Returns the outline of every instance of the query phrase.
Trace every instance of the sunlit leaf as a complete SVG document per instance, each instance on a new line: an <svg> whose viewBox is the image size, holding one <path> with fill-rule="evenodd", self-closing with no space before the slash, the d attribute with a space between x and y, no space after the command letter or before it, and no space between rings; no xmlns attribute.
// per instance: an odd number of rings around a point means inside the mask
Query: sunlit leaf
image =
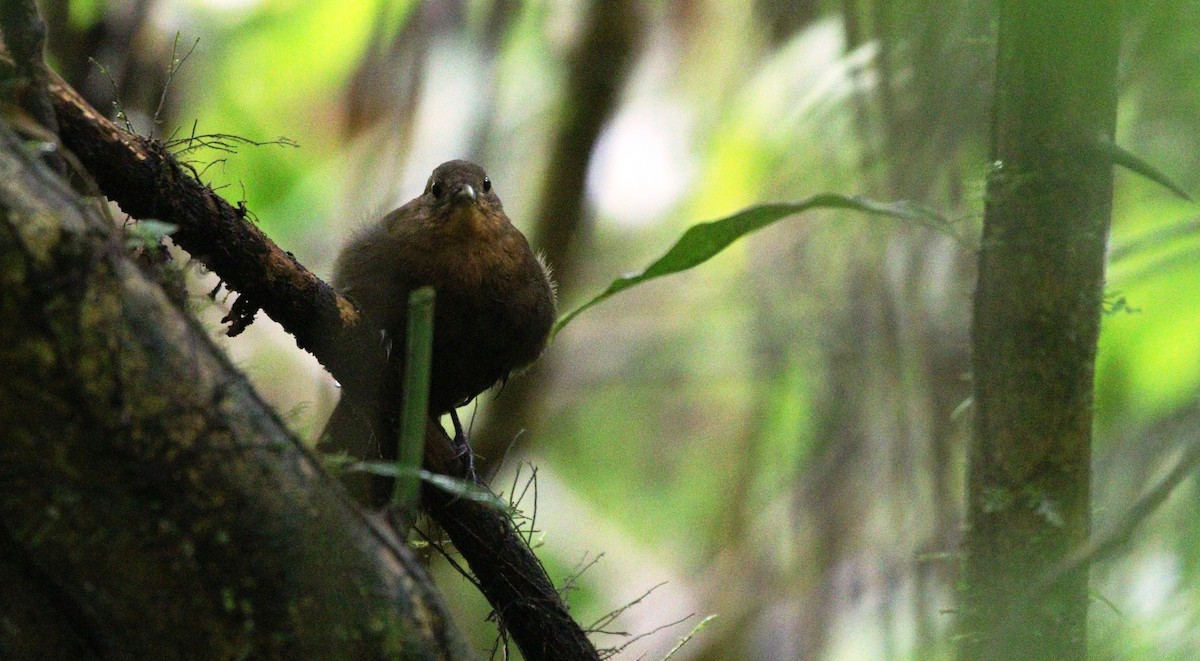
<svg viewBox="0 0 1200 661"><path fill-rule="evenodd" d="M671 649L663 659L663 661L667 661L696 635L702 631L714 620L719 616L715 614L710 614L701 620L688 634L678 641L676 645Z"/></svg>
<svg viewBox="0 0 1200 661"><path fill-rule="evenodd" d="M741 237L790 216L813 209L846 209L918 222L948 233L952 233L950 224L932 211L906 201L885 203L854 196L835 194L819 194L796 203L773 203L751 207L726 218L695 225L686 230L679 240L661 257L640 273L623 276L612 282L606 290L562 317L554 327L554 335L581 312L619 292L650 280L690 269L710 259Z"/></svg>
<svg viewBox="0 0 1200 661"><path fill-rule="evenodd" d="M398 466L396 462L378 461L358 461L345 466L343 470L348 473L365 473L383 477L400 479L414 476L454 497L481 503L509 513L513 510L510 504L500 497L484 488L470 481L430 472L423 469L414 470L410 468Z"/></svg>

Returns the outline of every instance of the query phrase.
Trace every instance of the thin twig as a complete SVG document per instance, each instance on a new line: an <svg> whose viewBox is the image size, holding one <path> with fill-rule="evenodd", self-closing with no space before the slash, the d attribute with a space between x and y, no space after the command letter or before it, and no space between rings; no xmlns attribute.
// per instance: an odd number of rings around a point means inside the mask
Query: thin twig
<svg viewBox="0 0 1200 661"><path fill-rule="evenodd" d="M694 617L696 614L688 614L680 619L661 625L649 631L632 637L621 645L617 647L605 650L601 658L609 658L620 653L638 641L680 624ZM677 644L676 648L673 648L672 653L680 646L688 641L699 629L700 625L705 624L714 617L716 617L711 615L704 620Z"/></svg>
<svg viewBox="0 0 1200 661"><path fill-rule="evenodd" d="M653 586L631 601L607 613L599 618L590 627L585 627L585 631L595 631L607 625L634 606L638 605L654 592L666 584L665 580Z"/></svg>
<svg viewBox="0 0 1200 661"><path fill-rule="evenodd" d="M171 62L167 69L167 75L164 82L158 105L153 113L152 120L153 127L157 128L161 123L161 114L165 106L168 93L174 76L194 51L199 42L199 37L194 41L191 46L181 59L177 57L179 43L181 36L181 32L177 32L173 42L171 57Z"/></svg>

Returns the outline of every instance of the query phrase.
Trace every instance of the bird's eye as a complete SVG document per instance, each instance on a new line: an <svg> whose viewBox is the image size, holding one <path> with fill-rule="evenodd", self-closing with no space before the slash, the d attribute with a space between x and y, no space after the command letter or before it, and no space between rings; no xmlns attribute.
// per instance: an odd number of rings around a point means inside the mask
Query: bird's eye
<svg viewBox="0 0 1200 661"><path fill-rule="evenodd" d="M482 188L485 193L490 192L492 188L492 184L489 177L485 177L483 181Z"/></svg>
<svg viewBox="0 0 1200 661"><path fill-rule="evenodd" d="M435 180L431 182L429 188L430 193L436 198L440 198L444 192L444 188L441 182Z"/></svg>

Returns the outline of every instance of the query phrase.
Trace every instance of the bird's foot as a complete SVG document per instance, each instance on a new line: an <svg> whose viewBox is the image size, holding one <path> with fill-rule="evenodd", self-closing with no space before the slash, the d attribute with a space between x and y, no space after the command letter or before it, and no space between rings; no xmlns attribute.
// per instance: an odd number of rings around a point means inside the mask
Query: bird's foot
<svg viewBox="0 0 1200 661"><path fill-rule="evenodd" d="M456 410L451 410L450 415L455 431L455 435L453 441L455 449L457 450L455 458L465 457L466 469L466 479L473 483L478 483L477 473L475 472L473 452L470 446L458 416Z"/></svg>

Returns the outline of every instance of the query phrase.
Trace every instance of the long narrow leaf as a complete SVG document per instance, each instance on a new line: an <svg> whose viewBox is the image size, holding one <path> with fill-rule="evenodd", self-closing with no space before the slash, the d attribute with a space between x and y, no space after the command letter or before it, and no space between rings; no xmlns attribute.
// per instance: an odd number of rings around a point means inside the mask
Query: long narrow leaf
<svg viewBox="0 0 1200 661"><path fill-rule="evenodd" d="M408 467L401 467L395 461L363 461L351 460L346 462L342 470L349 473L362 473L400 480L407 478L418 481L423 481L457 498L461 498L481 503L502 511L511 513L516 511L511 504L487 489L470 481L430 472L424 469L415 469Z"/></svg>
<svg viewBox="0 0 1200 661"><path fill-rule="evenodd" d="M796 203L777 203L754 206L725 218L691 226L665 254L641 272L621 277L612 282L606 290L562 317L553 329L555 334L581 312L619 292L649 280L687 270L707 261L741 237L789 216L813 209L847 209L920 222L941 231L950 231L949 223L933 212L908 202L879 202L860 197L835 194L819 194Z"/></svg>
<svg viewBox="0 0 1200 661"><path fill-rule="evenodd" d="M435 293L432 287L424 287L413 291L409 294L407 317L402 410L397 457L397 464L401 470L395 481L392 504L405 505L415 503L418 495L419 481L414 472L422 468L425 432L428 422L428 404L433 332L433 316Z"/></svg>
<svg viewBox="0 0 1200 661"><path fill-rule="evenodd" d="M673 655L685 646L692 638L698 634L719 616L715 614L710 614L704 618L697 624L692 629L687 635L680 639L677 643L667 654L662 661L669 661Z"/></svg>
<svg viewBox="0 0 1200 661"><path fill-rule="evenodd" d="M1113 162L1162 186L1184 200L1191 202L1193 199L1183 188L1154 166L1113 142L1105 136L1095 142L1099 152Z"/></svg>
<svg viewBox="0 0 1200 661"><path fill-rule="evenodd" d="M1116 245L1110 251L1109 258L1111 262L1116 263L1143 253L1171 247L1175 242L1200 237L1200 218L1195 218L1184 221L1176 222Z"/></svg>

